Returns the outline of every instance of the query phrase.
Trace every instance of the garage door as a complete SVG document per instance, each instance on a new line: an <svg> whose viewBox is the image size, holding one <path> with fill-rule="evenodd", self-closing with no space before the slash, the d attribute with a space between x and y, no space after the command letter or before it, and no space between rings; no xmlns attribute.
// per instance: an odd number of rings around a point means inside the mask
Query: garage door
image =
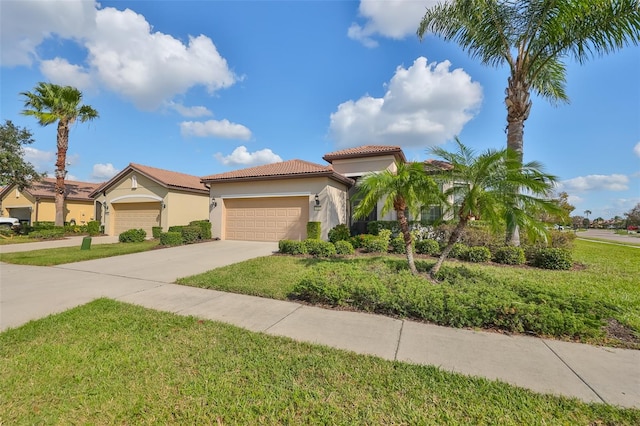
<svg viewBox="0 0 640 426"><path fill-rule="evenodd" d="M231 240L270 241L278 241L282 239L290 239L297 240L306 238L306 225L309 219L308 197L279 197L275 198L225 199L225 238Z"/></svg>
<svg viewBox="0 0 640 426"><path fill-rule="evenodd" d="M118 235L123 232L130 229L142 229L146 231L148 237L152 237L152 227L156 226L160 226L160 202L151 202L149 203L117 203L112 205L115 216L115 226L114 235Z"/></svg>

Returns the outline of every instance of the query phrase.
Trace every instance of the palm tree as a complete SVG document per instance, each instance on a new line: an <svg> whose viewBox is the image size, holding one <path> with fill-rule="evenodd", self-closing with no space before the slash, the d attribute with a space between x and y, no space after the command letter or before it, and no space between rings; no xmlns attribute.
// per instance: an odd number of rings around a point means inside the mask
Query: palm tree
<svg viewBox="0 0 640 426"><path fill-rule="evenodd" d="M457 152L450 152L440 148L433 148L429 151L452 165L450 169L437 174L437 179L454 183L443 193L447 198L456 200L455 205L448 205L458 222L451 234L445 247L430 273L431 278L435 281L437 273L470 220L481 217L495 231L506 225L507 234L517 227L527 230L531 238L546 237L547 230L544 223L536 218L540 211L556 214L562 213L562 208L552 200L544 198L553 190L556 177L542 172L542 166L536 162L521 164L519 156L508 148L503 150L488 150L478 156L456 138Z"/></svg>
<svg viewBox="0 0 640 426"><path fill-rule="evenodd" d="M61 86L49 83L40 82L35 88L33 92L24 92L20 94L26 98L24 102L25 109L22 114L35 117L40 125L46 126L57 122L57 154L55 175L56 179L55 190L55 226L64 226L64 208L65 190L66 162L69 134L69 127L78 120L84 122L92 120L98 117L98 112L88 105L81 105L82 93L76 88L69 86Z"/></svg>
<svg viewBox="0 0 640 426"><path fill-rule="evenodd" d="M426 174L422 163L412 163L396 162L396 172L390 169L365 175L358 185L358 196L361 200L354 210L354 218L365 218L373 209L377 207L378 201L384 199L384 203L381 210L383 215L393 209L396 213L400 228L403 235L406 251L406 256L410 271L414 274L418 274L413 257L413 244L408 222L406 211L417 217L422 206L440 203L441 198L439 188L433 179Z"/></svg>
<svg viewBox="0 0 640 426"><path fill-rule="evenodd" d="M490 0L450 0L427 9L417 31L421 41L428 32L446 39L455 41L474 58L478 58L482 63L493 67L508 66L510 71L506 92L505 102L507 109L507 145L522 162L524 123L529 116L531 107L530 92L534 93L554 103L569 101L565 89L566 76L565 57L582 63L593 57L617 51L629 44L637 44L640 39L640 9L638 0L579 0L575 1L529 0L506 1ZM512 244L519 245L517 228L510 236Z"/></svg>

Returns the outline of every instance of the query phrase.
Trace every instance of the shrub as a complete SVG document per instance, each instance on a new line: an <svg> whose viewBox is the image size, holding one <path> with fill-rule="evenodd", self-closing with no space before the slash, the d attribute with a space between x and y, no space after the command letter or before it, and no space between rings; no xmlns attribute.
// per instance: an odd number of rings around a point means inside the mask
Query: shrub
<svg viewBox="0 0 640 426"><path fill-rule="evenodd" d="M58 239L64 237L64 227L55 227L51 229L44 229L32 232L28 234L30 238L41 239Z"/></svg>
<svg viewBox="0 0 640 426"><path fill-rule="evenodd" d="M153 228L152 226L152 235L154 239L158 239L162 233L162 227L158 226L154 226Z"/></svg>
<svg viewBox="0 0 640 426"><path fill-rule="evenodd" d="M194 243L200 239L201 230L200 226L183 226L181 230L181 234L183 243L190 244Z"/></svg>
<svg viewBox="0 0 640 426"><path fill-rule="evenodd" d="M280 253L285 254L295 255L306 254L307 252L306 246L304 242L295 240L279 240L279 249Z"/></svg>
<svg viewBox="0 0 640 426"><path fill-rule="evenodd" d="M325 241L318 239L306 239L304 243L307 253L315 257L328 257L332 256L336 254L336 248L331 242Z"/></svg>
<svg viewBox="0 0 640 426"><path fill-rule="evenodd" d="M122 243L142 242L145 240L147 233L142 229L130 229L125 231L119 235L119 241Z"/></svg>
<svg viewBox="0 0 640 426"><path fill-rule="evenodd" d="M168 228L168 232L177 232L181 233L184 226L182 225L178 225L180 226L171 226Z"/></svg>
<svg viewBox="0 0 640 426"><path fill-rule="evenodd" d="M86 233L87 231L87 226L85 225L74 225L66 224L68 225L64 225L64 230L66 234L71 234Z"/></svg>
<svg viewBox="0 0 640 426"><path fill-rule="evenodd" d="M416 242L415 245L416 252L419 254L422 254L434 256L438 255L440 252L440 246L438 242L432 239L425 239Z"/></svg>
<svg viewBox="0 0 640 426"><path fill-rule="evenodd" d="M311 221L307 223L307 238L310 239L320 239L321 237L321 224L322 223L318 222Z"/></svg>
<svg viewBox="0 0 640 426"><path fill-rule="evenodd" d="M537 251L534 257L533 265L542 269L561 270L569 270L572 266L572 258L571 253L568 249L556 248L545 248Z"/></svg>
<svg viewBox="0 0 640 426"><path fill-rule="evenodd" d="M391 238L390 244L392 253L402 254L406 254L406 246L403 235L398 235L398 236L392 239ZM415 240L413 243L413 249L415 253Z"/></svg>
<svg viewBox="0 0 640 426"><path fill-rule="evenodd" d="M169 246L178 246L183 244L182 236L180 232L169 231L171 232L162 232L160 235L160 245Z"/></svg>
<svg viewBox="0 0 640 426"><path fill-rule="evenodd" d="M189 226L198 226L200 229L200 239L211 239L212 237L211 222L208 220L196 220L198 221L193 221L189 223Z"/></svg>
<svg viewBox="0 0 640 426"><path fill-rule="evenodd" d="M96 236L100 234L100 225L101 225L99 221L89 221L87 225L87 231L90 236Z"/></svg>
<svg viewBox="0 0 640 426"><path fill-rule="evenodd" d="M375 238L375 236L368 234L361 234L353 236L348 240L354 248L355 249L363 248L365 244L365 241L370 238Z"/></svg>
<svg viewBox="0 0 640 426"><path fill-rule="evenodd" d="M366 252L375 253L385 253L389 250L391 231L384 229L380 230L378 235L369 237L364 239L362 247Z"/></svg>
<svg viewBox="0 0 640 426"><path fill-rule="evenodd" d="M341 240L339 240L334 243L336 251L336 254L341 255L350 255L355 253L355 250L351 243L347 241Z"/></svg>
<svg viewBox="0 0 640 426"><path fill-rule="evenodd" d="M350 232L349 227L345 224L340 224L332 228L328 233L328 238L330 242L335 243L338 241L348 241L350 237Z"/></svg>
<svg viewBox="0 0 640 426"><path fill-rule="evenodd" d="M469 249L465 244L459 242L454 244L449 254L449 258L465 259L466 253Z"/></svg>
<svg viewBox="0 0 640 426"><path fill-rule="evenodd" d="M34 231L47 230L54 229L55 227L55 222L47 221L36 221L34 222L33 223L33 229Z"/></svg>
<svg viewBox="0 0 640 426"><path fill-rule="evenodd" d="M494 258L495 262L502 264L511 265L520 265L525 263L525 256L524 251L521 247L509 246L505 246L497 249L494 254Z"/></svg>
<svg viewBox="0 0 640 426"><path fill-rule="evenodd" d="M472 247L468 248L468 249L464 255L464 260L471 262L477 263L481 263L488 262L491 258L491 253L488 247L481 246Z"/></svg>

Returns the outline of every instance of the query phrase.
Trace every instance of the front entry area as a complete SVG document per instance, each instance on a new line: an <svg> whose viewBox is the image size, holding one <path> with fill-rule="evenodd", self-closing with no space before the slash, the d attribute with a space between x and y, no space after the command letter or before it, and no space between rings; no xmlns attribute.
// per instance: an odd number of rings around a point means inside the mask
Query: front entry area
<svg viewBox="0 0 640 426"><path fill-rule="evenodd" d="M278 241L284 239L301 240L306 238L306 225L309 219L309 197L275 197L224 199L225 213L225 239L232 240L261 241Z"/></svg>
<svg viewBox="0 0 640 426"><path fill-rule="evenodd" d="M142 229L146 231L148 237L152 237L152 227L156 226L160 226L161 202L145 202L143 203L112 203L114 218L114 231L113 235L117 235L130 229Z"/></svg>

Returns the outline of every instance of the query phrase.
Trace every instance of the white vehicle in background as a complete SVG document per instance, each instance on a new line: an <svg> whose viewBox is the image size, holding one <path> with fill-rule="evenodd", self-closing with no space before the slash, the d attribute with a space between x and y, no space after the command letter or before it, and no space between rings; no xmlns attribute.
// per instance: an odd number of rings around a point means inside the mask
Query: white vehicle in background
<svg viewBox="0 0 640 426"><path fill-rule="evenodd" d="M19 226L21 224L20 223L19 219L15 218L7 217L0 217L0 228L11 228L15 226Z"/></svg>

